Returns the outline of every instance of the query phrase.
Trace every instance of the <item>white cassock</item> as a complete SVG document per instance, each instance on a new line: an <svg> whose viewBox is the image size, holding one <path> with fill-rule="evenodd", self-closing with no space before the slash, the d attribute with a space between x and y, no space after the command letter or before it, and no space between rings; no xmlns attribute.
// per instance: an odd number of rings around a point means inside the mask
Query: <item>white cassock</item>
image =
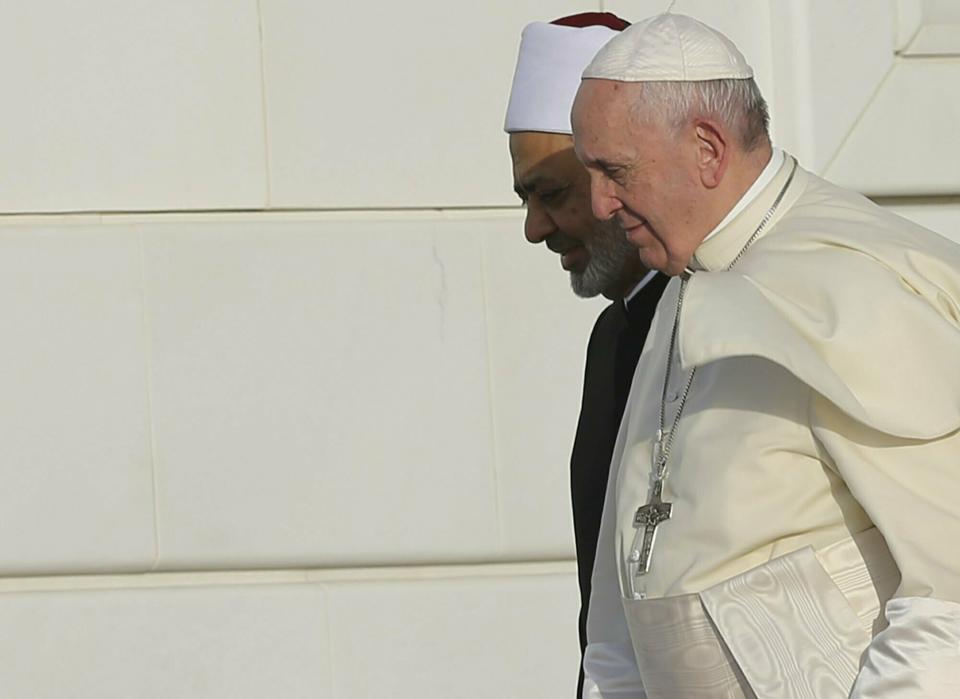
<svg viewBox="0 0 960 699"><path fill-rule="evenodd" d="M648 573L637 575L635 512L649 500L653 449L681 278L670 281L638 365L615 449L594 574L585 665L587 698L683 697L895 697L899 699L960 697L960 246L808 173L778 154L737 214L698 247L686 282L670 384L666 391L665 425L671 425L692 367L698 367L671 448L662 500L673 504L670 518L657 526ZM727 271L782 190L782 200L761 234L731 270Z"/></svg>

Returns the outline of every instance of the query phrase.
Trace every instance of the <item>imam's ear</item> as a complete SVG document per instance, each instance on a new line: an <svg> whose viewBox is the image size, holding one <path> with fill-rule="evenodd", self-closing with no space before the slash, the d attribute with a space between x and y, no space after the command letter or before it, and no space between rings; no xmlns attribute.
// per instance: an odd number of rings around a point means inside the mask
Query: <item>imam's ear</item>
<svg viewBox="0 0 960 699"><path fill-rule="evenodd" d="M701 182L704 187L711 189L716 188L721 182L728 164L730 154L726 131L720 127L717 123L710 120L699 120L695 125L697 152L697 162Z"/></svg>

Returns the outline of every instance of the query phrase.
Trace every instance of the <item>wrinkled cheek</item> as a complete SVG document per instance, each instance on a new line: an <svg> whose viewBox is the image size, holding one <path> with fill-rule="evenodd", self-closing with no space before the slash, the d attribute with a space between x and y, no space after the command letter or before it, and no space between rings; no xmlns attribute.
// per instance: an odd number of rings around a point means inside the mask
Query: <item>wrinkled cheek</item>
<svg viewBox="0 0 960 699"><path fill-rule="evenodd" d="M659 239L648 232L643 238L634 242L638 249L641 261L647 268L663 271L669 267L671 260L667 249Z"/></svg>
<svg viewBox="0 0 960 699"><path fill-rule="evenodd" d="M640 249L639 253L639 257L642 264L647 268L652 270L665 271L669 268L668 260L661 250Z"/></svg>

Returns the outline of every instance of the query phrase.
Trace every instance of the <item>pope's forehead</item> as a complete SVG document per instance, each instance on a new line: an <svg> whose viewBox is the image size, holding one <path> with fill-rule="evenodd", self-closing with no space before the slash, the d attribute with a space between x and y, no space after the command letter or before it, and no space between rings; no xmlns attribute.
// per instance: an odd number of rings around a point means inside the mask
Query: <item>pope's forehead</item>
<svg viewBox="0 0 960 699"><path fill-rule="evenodd" d="M636 94L639 88L639 84L602 79L583 79L578 91L574 107L586 110L594 109L599 107L604 108L615 107L619 105L627 105Z"/></svg>
<svg viewBox="0 0 960 699"><path fill-rule="evenodd" d="M638 84L596 79L586 79L582 82L576 97L571 114L574 132L576 133L579 121L582 129L583 122L595 122L599 120L605 122L617 120L621 115L626 115L631 104L635 101L638 88Z"/></svg>

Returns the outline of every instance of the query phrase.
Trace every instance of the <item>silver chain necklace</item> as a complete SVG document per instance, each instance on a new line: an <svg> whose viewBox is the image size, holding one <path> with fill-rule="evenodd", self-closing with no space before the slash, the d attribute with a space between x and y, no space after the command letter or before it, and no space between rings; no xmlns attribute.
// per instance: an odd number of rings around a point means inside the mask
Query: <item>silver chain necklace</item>
<svg viewBox="0 0 960 699"><path fill-rule="evenodd" d="M649 500L636 511L633 524L636 531L628 558L628 565L632 570L629 578L632 596L643 598L643 594L638 595L633 588L635 579L648 573L657 527L671 517L672 503L662 501L662 490L668 474L667 469L670 452L697 369L693 367L680 395L676 415L668 431L665 425L666 406L674 355L678 338L679 321L686 289L690 277L686 274L682 277L675 313L659 410L656 440L653 446L651 480ZM747 250L758 238L778 208L797 171L797 163L794 159L791 172L776 198L753 233L730 264L724 270L729 271L740 261Z"/></svg>

